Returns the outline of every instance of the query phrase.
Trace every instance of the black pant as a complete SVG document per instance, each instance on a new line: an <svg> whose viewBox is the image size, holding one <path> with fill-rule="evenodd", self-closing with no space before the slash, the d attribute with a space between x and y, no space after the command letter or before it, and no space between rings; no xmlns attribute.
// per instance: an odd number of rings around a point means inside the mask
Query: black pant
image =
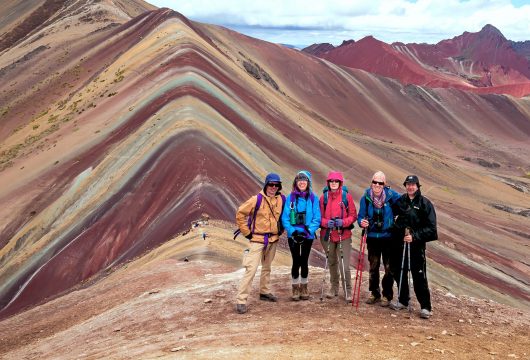
<svg viewBox="0 0 530 360"><path fill-rule="evenodd" d="M391 245L391 238L374 238L368 237L367 239L368 259L370 264L369 275L369 291L377 298L381 297L381 294L379 284L380 275L379 270L382 256L384 269L384 275L382 279L382 289L383 294L388 300L392 300L393 296L393 278L390 267Z"/></svg>
<svg viewBox="0 0 530 360"><path fill-rule="evenodd" d="M410 250L410 264L414 290L417 299L422 309L426 309L431 311L431 307L430 292L427 279L425 249L423 244L417 244L411 243ZM399 295L399 302L404 305L408 305L410 298L408 282L408 257L405 253L403 265L403 271L401 271L401 267L403 256L403 245L394 250L391 262L391 268L399 288L399 281L400 273L402 273L401 284L401 291Z"/></svg>
<svg viewBox="0 0 530 360"><path fill-rule="evenodd" d="M293 261L291 273L293 279L297 279L300 274L302 278L308 278L308 260L313 242L314 241L300 238L289 238L288 242Z"/></svg>

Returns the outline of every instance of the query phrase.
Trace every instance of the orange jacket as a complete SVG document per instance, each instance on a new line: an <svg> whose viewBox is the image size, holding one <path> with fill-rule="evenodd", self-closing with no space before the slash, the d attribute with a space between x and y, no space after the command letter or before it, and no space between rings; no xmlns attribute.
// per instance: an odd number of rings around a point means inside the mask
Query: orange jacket
<svg viewBox="0 0 530 360"><path fill-rule="evenodd" d="M264 243L264 235L269 233L269 242L274 242L279 240L278 229L281 218L281 213L283 206L283 202L281 197L279 194L269 198L262 190L261 193L263 197L260 207L256 213L253 237L250 241ZM236 213L236 222L243 236L247 236L251 233L251 229L248 226L248 216L252 216L257 200L257 195L254 195L242 204L239 207Z"/></svg>

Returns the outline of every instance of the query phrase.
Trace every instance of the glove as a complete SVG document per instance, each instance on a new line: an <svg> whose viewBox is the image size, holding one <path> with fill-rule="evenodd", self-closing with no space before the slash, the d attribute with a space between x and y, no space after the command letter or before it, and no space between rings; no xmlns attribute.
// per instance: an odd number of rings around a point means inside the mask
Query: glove
<svg viewBox="0 0 530 360"><path fill-rule="evenodd" d="M335 226L339 228L342 228L343 226L343 220L341 219L336 219L335 222Z"/></svg>
<svg viewBox="0 0 530 360"><path fill-rule="evenodd" d="M251 232L250 234L246 235L245 237L249 240L251 240L253 236Z"/></svg>
<svg viewBox="0 0 530 360"><path fill-rule="evenodd" d="M335 227L335 221L331 219L329 221L328 219L327 228L329 228L330 229Z"/></svg>

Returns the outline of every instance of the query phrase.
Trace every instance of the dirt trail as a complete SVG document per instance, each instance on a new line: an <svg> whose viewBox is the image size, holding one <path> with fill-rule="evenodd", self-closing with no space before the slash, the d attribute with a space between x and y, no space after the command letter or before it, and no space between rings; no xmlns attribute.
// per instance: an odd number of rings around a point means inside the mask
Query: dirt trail
<svg viewBox="0 0 530 360"><path fill-rule="evenodd" d="M97 283L0 322L0 358L5 359L101 359L175 358L184 359L274 359L279 358L308 359L423 359L430 357L437 359L529 359L530 341L528 337L530 313L485 300L451 296L438 289L433 289L434 316L429 320L419 319L417 302L411 319L407 311L396 312L386 308L361 304L358 312L344 303L342 295L337 299L319 301L323 270L318 268L310 268L310 301L289 301L289 266L275 266L272 281L279 303L257 301L257 276L247 315L239 315L234 312L234 297L243 269L209 260L172 259L150 261L140 266L126 266Z"/></svg>

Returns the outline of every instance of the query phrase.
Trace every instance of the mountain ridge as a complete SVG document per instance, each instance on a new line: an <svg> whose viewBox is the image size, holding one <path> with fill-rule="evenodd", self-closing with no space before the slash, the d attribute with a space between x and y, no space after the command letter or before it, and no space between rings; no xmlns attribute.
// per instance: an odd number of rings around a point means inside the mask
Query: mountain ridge
<svg viewBox="0 0 530 360"><path fill-rule="evenodd" d="M375 169L383 169L392 187L400 190L403 177L412 172L419 175L440 216L440 241L432 247L432 280L450 282L456 293L478 289L478 294L524 309L529 302L525 236L530 230L524 210L530 208L528 169L530 103L524 98L408 85L360 70L350 69L277 45L253 39L221 27L194 22L169 9L157 9L110 27L111 22L95 17L89 21L80 21L85 14L57 19L61 32L43 28L2 53L0 63L3 72L0 144L0 198L2 202L0 236L0 316L6 318L59 295L157 247L191 228L189 224L205 212L215 219L232 220L236 205L259 189L266 172L279 172L287 185L298 168L309 168L320 186L331 168L343 170L355 199L359 198ZM212 250L213 258L239 257L239 249Z"/></svg>
<svg viewBox="0 0 530 360"><path fill-rule="evenodd" d="M530 94L530 63L523 53L519 53L497 28L487 23L478 33L465 32L461 35L433 44L405 44L398 42L387 44L372 37L368 36L358 41L344 42L339 47L320 46L316 44L302 50L340 65L361 69L396 79L404 84L415 84L434 88L443 87L455 88L486 93L504 93L520 97ZM524 42L518 49L525 49Z"/></svg>

